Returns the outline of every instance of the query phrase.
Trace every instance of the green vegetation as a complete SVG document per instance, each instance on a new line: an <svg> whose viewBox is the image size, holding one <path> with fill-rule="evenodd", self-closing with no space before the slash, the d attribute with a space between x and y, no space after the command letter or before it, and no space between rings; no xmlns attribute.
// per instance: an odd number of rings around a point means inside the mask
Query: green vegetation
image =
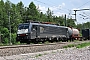
<svg viewBox="0 0 90 60"><path fill-rule="evenodd" d="M79 44L75 47L78 48L82 48L88 46L90 46L90 42L85 43Z"/></svg>
<svg viewBox="0 0 90 60"><path fill-rule="evenodd" d="M37 57L42 56L42 54L39 54L34 57Z"/></svg>
<svg viewBox="0 0 90 60"><path fill-rule="evenodd" d="M69 44L71 45L64 46L63 48L70 48L76 46L73 44Z"/></svg>
<svg viewBox="0 0 90 60"><path fill-rule="evenodd" d="M70 47L82 48L88 46L90 46L90 42L85 42L87 43L76 44L78 45L75 44L71 44L63 47L64 48L72 48Z"/></svg>
<svg viewBox="0 0 90 60"><path fill-rule="evenodd" d="M33 57L31 58L37 58L44 55L47 55L49 53L40 53L42 54L37 54Z"/></svg>
<svg viewBox="0 0 90 60"><path fill-rule="evenodd" d="M50 41L46 41L45 44L48 44L49 42Z"/></svg>

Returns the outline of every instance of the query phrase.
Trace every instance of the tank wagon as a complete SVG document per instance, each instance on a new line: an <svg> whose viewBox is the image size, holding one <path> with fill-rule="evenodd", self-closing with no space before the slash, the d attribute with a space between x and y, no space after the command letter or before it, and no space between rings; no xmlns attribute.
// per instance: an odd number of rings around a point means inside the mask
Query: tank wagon
<svg viewBox="0 0 90 60"><path fill-rule="evenodd" d="M16 41L20 41L21 43L24 42L26 43L35 42L33 43L37 42L35 43L40 42L45 42L47 40L52 42L56 40L57 41L62 40L63 41L67 41L70 37L72 35L72 31L69 31L71 30L67 28L69 27L55 25L52 24L42 23L37 22L39 23L35 22L29 22L27 23L23 23L18 25L18 29L17 34Z"/></svg>
<svg viewBox="0 0 90 60"><path fill-rule="evenodd" d="M80 33L78 29L74 28L69 28L71 32L70 39L72 40L76 40L81 38L80 35Z"/></svg>

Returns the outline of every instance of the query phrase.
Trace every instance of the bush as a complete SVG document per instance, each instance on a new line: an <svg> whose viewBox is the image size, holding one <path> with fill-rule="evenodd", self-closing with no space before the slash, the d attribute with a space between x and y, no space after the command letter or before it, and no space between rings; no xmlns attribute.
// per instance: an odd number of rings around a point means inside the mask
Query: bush
<svg viewBox="0 0 90 60"><path fill-rule="evenodd" d="M2 38L2 43L7 44L9 44L10 42L10 33L8 29L9 28L4 28L0 30L3 35ZM16 42L16 33L11 33L11 43L13 44L17 43Z"/></svg>
<svg viewBox="0 0 90 60"><path fill-rule="evenodd" d="M7 44L9 43L9 32L8 28L5 28L1 29L1 31L2 35L3 33L2 39L2 43Z"/></svg>
<svg viewBox="0 0 90 60"><path fill-rule="evenodd" d="M16 44L16 33L12 33L11 36L11 40L12 44Z"/></svg>
<svg viewBox="0 0 90 60"><path fill-rule="evenodd" d="M4 44L8 44L9 42L8 38L4 38Z"/></svg>

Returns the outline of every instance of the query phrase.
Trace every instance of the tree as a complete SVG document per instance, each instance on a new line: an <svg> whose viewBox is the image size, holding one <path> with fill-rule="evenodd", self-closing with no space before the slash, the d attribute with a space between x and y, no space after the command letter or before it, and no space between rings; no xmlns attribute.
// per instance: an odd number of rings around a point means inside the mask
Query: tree
<svg viewBox="0 0 90 60"><path fill-rule="evenodd" d="M17 29L18 24L23 22L22 17L21 11L22 13L23 11L23 4L24 3L20 2L16 5L12 3L11 6L11 10L10 15L11 19L10 17L11 23L11 27L12 31L11 29L12 33L14 33L18 30Z"/></svg>
<svg viewBox="0 0 90 60"><path fill-rule="evenodd" d="M21 0L16 6L16 14L19 16L16 16L20 18L20 20L24 21L24 16L25 10L24 5Z"/></svg>
<svg viewBox="0 0 90 60"><path fill-rule="evenodd" d="M3 26L4 22L3 17L4 19L3 14L5 9L4 8L4 1L2 0L0 2L0 26Z"/></svg>
<svg viewBox="0 0 90 60"><path fill-rule="evenodd" d="M67 26L72 27L76 27L76 25L74 21L75 20L69 19L67 19Z"/></svg>
<svg viewBox="0 0 90 60"><path fill-rule="evenodd" d="M29 5L28 9L27 7L27 13L26 11L28 19L29 20L38 20L39 16L39 13L34 3L32 1Z"/></svg>
<svg viewBox="0 0 90 60"><path fill-rule="evenodd" d="M48 11L47 9L46 13L49 23L50 22L52 21L52 17L53 13L48 7Z"/></svg>

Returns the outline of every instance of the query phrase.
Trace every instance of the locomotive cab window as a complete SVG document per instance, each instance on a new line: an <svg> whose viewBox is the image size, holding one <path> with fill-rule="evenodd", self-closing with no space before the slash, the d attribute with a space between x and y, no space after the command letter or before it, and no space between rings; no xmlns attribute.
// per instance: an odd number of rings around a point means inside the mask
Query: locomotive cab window
<svg viewBox="0 0 90 60"><path fill-rule="evenodd" d="M29 23L23 23L25 24L21 24L18 26L18 30L17 33L20 34L24 34L29 32Z"/></svg>
<svg viewBox="0 0 90 60"><path fill-rule="evenodd" d="M29 24L23 24L19 25L18 29L20 30L23 29L28 29L29 28Z"/></svg>

